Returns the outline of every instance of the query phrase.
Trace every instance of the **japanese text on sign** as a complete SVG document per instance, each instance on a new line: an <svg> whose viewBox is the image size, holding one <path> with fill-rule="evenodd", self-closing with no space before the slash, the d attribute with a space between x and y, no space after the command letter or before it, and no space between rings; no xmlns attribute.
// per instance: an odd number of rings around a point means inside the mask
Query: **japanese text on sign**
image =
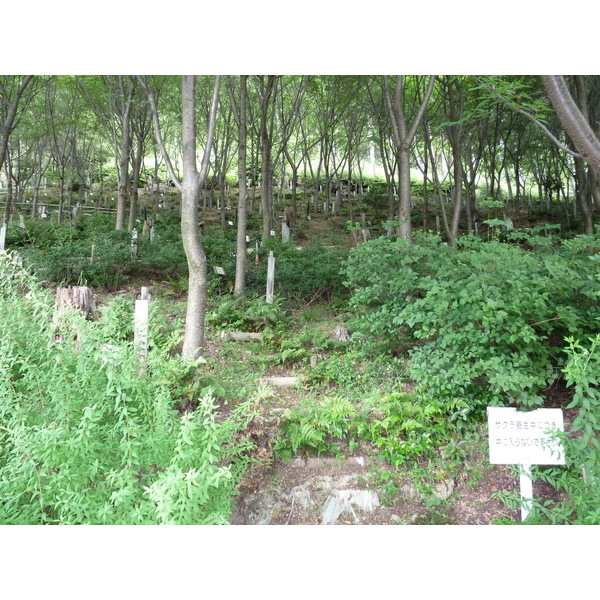
<svg viewBox="0 0 600 600"><path fill-rule="evenodd" d="M528 412L517 412L516 408L494 407L487 407L488 419L490 463L495 464L565 464L564 452L560 441L556 439L555 432L564 431L562 410L558 409L539 409Z"/></svg>

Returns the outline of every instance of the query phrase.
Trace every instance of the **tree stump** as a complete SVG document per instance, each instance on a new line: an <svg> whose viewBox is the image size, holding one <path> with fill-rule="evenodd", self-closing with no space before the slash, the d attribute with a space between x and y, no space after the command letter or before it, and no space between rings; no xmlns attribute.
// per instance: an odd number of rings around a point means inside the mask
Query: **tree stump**
<svg viewBox="0 0 600 600"><path fill-rule="evenodd" d="M96 309L95 301L91 289L86 286L72 286L64 288L58 288L56 293L55 304L55 309L59 315L68 307L74 308L82 312L86 319L90 319L93 315Z"/></svg>
<svg viewBox="0 0 600 600"><path fill-rule="evenodd" d="M342 327L343 326L339 326L335 328L334 336L335 340L339 342L346 343L350 341L350 336L346 328Z"/></svg>

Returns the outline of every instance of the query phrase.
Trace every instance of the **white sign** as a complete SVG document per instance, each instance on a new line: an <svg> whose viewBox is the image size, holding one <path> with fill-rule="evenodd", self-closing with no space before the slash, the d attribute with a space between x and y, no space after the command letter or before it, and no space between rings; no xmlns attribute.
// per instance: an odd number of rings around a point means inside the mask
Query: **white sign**
<svg viewBox="0 0 600 600"><path fill-rule="evenodd" d="M544 408L526 412L518 412L516 408L498 407L488 407L489 455L491 464L513 464L530 465L534 464L553 465L565 465L564 450L560 441L554 438L553 432L564 432L563 414L561 409Z"/></svg>
<svg viewBox="0 0 600 600"><path fill-rule="evenodd" d="M225 272L223 268L219 266L215 266L214 268L213 266L214 272L218 275L225 275Z"/></svg>

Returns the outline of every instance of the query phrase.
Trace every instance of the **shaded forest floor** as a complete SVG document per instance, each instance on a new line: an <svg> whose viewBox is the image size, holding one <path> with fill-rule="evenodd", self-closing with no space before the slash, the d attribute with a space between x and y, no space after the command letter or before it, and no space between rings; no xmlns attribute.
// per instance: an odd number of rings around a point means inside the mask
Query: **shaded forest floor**
<svg viewBox="0 0 600 600"><path fill-rule="evenodd" d="M305 361L283 364L258 342L237 342L223 339L221 330L208 326L205 353L208 374L224 392L219 400L222 417L228 414L239 395L259 386L259 378L267 376L298 376L299 385L291 388L272 387L247 432L256 447L251 454L253 460L241 482L231 523L239 525L265 524L284 525L323 524L327 506L338 500L338 515L334 520L330 513L326 519L335 524L393 525L398 524L435 524L480 525L520 521L520 510L510 508L495 495L508 491L518 495L519 479L516 467L489 464L487 456L487 436L485 423L480 424L476 434L468 443L464 459L460 463L444 460L440 451L434 459L418 461L395 468L380 459L376 448L363 442L359 448L342 447L336 454L297 452L289 461L276 457L273 444L280 434L286 413L305 402L318 402L332 391L329 385L320 389L303 384L310 376L311 366ZM350 232L345 229L345 217L321 217L305 223L293 243L300 245L322 244L350 248L354 243ZM340 310L316 305L311 325L334 339L336 327L341 325ZM562 499L561 494L541 480L534 483L534 497L557 501ZM566 407L570 394L562 389L548 390L547 406ZM184 293L181 289L178 295L171 295L174 318L183 314ZM135 294L140 286L152 283L136 278L127 282L125 292ZM371 493L369 506L366 510L352 500L365 492ZM291 322L301 323L306 307L297 307ZM575 415L566 410L564 422L572 422ZM159 295L169 289L166 285L156 284ZM522 226L532 226L533 220L523 218ZM375 390L381 382L374 380L369 383ZM405 391L411 391L411 382L403 383ZM344 394L343 385L334 392ZM328 361L326 353L318 359ZM211 220L219 221L217 212Z"/></svg>
<svg viewBox="0 0 600 600"><path fill-rule="evenodd" d="M520 509L512 510L495 495L501 492L519 493L519 479L516 467L488 464L486 426L480 424L478 441L470 445L464 461L457 465L443 459L440 452L435 458L406 465L397 469L379 458L377 449L367 444L352 452L346 447L338 456L323 454L318 456L304 452L289 460L274 458L271 441L277 436L283 414L308 398L318 398L319 393L301 388L272 388L272 394L261 407L260 415L252 421L249 431L258 448L253 452L254 460L241 483L235 511L231 519L232 524L314 525L322 524L327 502L346 492L351 495L366 491L374 492L377 504L368 511L350 501L332 524L395 525L402 524L461 525L485 525L520 520ZM533 486L534 497L556 501L563 499L561 493L539 479ZM571 395L563 390L555 390L548 398L548 406L565 407ZM310 367L291 369L270 369L263 375L295 375L301 378ZM210 345L210 352L217 360L222 354L222 344L214 340ZM576 415L574 411L565 411L565 422L572 422ZM240 348L241 361L248 361L248 352ZM232 353L227 351L227 361L231 360Z"/></svg>

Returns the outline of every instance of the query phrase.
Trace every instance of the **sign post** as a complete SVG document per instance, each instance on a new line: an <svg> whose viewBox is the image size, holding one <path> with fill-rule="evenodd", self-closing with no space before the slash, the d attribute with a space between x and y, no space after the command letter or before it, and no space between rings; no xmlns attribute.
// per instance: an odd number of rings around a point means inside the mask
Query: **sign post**
<svg viewBox="0 0 600 600"><path fill-rule="evenodd" d="M516 408L498 407L487 407L490 464L518 464L520 469L520 494L523 501L521 509L522 522L526 519L531 511L533 496L531 474L531 464L555 465L565 465L564 449L554 434L564 431L563 414L561 409L542 408L527 412L518 412Z"/></svg>
<svg viewBox="0 0 600 600"><path fill-rule="evenodd" d="M140 299L135 301L135 306L134 319L135 323L134 328L134 344L140 356L141 367L140 374L143 374L145 371L148 353L148 340L149 318L149 308L150 296L147 287L141 287Z"/></svg>

